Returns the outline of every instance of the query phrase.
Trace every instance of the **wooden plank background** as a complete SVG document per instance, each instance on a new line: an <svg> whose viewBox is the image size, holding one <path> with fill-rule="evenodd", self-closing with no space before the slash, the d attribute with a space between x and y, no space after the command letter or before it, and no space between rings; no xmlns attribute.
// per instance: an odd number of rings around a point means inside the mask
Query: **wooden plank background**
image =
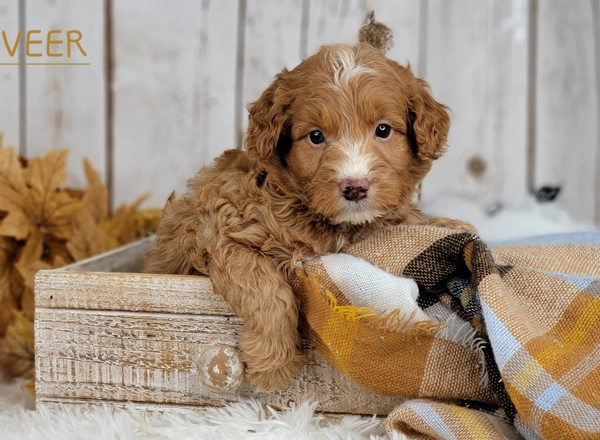
<svg viewBox="0 0 600 440"><path fill-rule="evenodd" d="M5 48L4 42L3 38L1 47L5 50L0 50L0 94L0 130L3 134L3 144L15 146L19 149L21 148L21 127L20 123L21 117L21 108L20 103L21 89L22 67L13 65L4 65L4 63L18 63L21 55L18 48L13 57ZM0 31L4 32L12 52L13 45L17 36L20 26L19 22L20 12L20 3L10 0L0 0Z"/></svg>
<svg viewBox="0 0 600 440"><path fill-rule="evenodd" d="M596 174L600 173L598 157L600 153L598 127L598 97L600 93L600 73L595 55L600 54L595 46L600 45L599 34L594 35L594 27L600 27L600 15L593 16L593 4L599 5L598 1L582 2L575 7L560 0L539 1L538 35L537 39L536 110L535 138L537 146L534 175L536 186L546 185L559 186L564 189L563 199L574 201L568 205L573 215L583 219L598 218L597 206L600 201L600 188L596 183Z"/></svg>
<svg viewBox="0 0 600 440"><path fill-rule="evenodd" d="M527 35L527 0L507 2L490 0L467 0L459 2L433 2L428 12L426 77L437 99L449 105L452 111L452 124L448 140L449 147L446 157L434 165L429 179L425 180L423 187L424 198L449 188L463 195L506 201L517 205L523 203L527 193L525 175L527 151L526 133ZM478 163L483 169L473 167Z"/></svg>
<svg viewBox="0 0 600 440"><path fill-rule="evenodd" d="M241 146L247 119L246 105L255 100L283 67L292 68L324 43L353 42L367 10L371 10L395 32L395 46L388 55L405 65L409 61L414 71L431 84L435 98L451 107L453 120L447 155L435 164L424 184L424 198L447 191L519 208L534 191L545 185L562 187L556 202L581 221L600 223L600 0L569 2L565 0L452 0L321 0L143 0L46 0L30 1L0 0L0 31L5 31L11 45L19 31L38 29L45 44L48 29L80 30L87 56L68 60L90 63L84 66L38 66L0 65L0 128L8 145L16 146L23 154L36 155L54 148L69 147L69 184L81 187L83 180L81 157L88 157L110 185L112 206L134 200L140 193L152 192L145 205L161 207L170 193L223 150ZM0 63L24 63L32 60L24 53L25 34L13 58L0 40ZM44 55L39 61L64 61Z"/></svg>
<svg viewBox="0 0 600 440"><path fill-rule="evenodd" d="M65 41L67 30L79 30L82 34L82 47L88 56L84 57L74 45L70 58L58 57L69 62L87 62L90 66L25 66L26 70L23 80L25 93L24 109L25 137L23 144L24 153L28 156L39 155L56 148L69 148L70 152L68 160L69 176L68 184L79 188L85 184L82 160L86 156L103 177L107 177L106 148L106 85L104 55L104 0L88 0L84 2L77 0L34 0L20 3L24 6L25 30L41 30L40 38L44 43L35 47L35 52L44 53L35 62L56 62L47 56L45 47L48 30L61 30L62 34L55 39ZM66 53L64 44L51 49L53 53Z"/></svg>

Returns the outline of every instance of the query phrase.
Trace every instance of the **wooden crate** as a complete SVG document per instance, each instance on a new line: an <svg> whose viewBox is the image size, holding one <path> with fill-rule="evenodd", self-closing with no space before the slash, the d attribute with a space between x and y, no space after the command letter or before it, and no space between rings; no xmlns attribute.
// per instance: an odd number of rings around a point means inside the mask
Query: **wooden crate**
<svg viewBox="0 0 600 440"><path fill-rule="evenodd" d="M220 389L216 392L199 360L205 359L210 348L220 344L237 349L242 320L234 315L221 297L213 293L210 280L206 277L140 274L144 253L152 242L152 237L62 269L41 271L36 275L35 300L36 397L38 406L54 407L58 404L83 405L107 404L121 407L132 401L137 407L160 410L169 409L198 410L206 406L220 405L249 398L255 398L276 408L284 408L295 402L313 400L318 402L318 410L327 413L375 414L386 415L402 400L376 395L363 389L330 366L318 352L306 344L307 361L299 378L282 391L271 393L256 393L247 381L231 391Z"/></svg>

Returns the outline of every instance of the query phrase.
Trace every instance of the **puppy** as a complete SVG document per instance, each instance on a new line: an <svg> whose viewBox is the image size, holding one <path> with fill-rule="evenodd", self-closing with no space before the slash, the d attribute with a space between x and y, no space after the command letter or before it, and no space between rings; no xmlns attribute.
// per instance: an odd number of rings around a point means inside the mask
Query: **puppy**
<svg viewBox="0 0 600 440"><path fill-rule="evenodd" d="M228 150L189 181L186 193L179 197L171 196L166 204L154 247L148 251L145 271L152 273L209 275L216 292L226 299L235 313L244 319L240 348L250 381L261 391L275 390L284 386L297 375L302 364L298 326L298 302L288 282L297 262L310 255L338 252L344 245L358 241L377 229L397 224L431 224L473 230L469 224L446 219L426 219L413 203L418 186L430 169L432 162L443 154L450 122L446 107L433 99L425 82L368 44L326 46L291 71L284 69L256 102L250 105L249 124L245 139L245 150Z"/></svg>

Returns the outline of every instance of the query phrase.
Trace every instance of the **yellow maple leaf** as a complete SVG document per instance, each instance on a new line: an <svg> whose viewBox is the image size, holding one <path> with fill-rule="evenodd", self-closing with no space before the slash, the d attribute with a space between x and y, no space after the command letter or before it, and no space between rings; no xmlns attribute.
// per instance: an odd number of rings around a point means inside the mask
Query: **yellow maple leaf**
<svg viewBox="0 0 600 440"><path fill-rule="evenodd" d="M22 198L20 197L15 198L14 204L10 202L8 198L2 198L2 194L0 194L0 208L9 214L4 218L0 224L0 236L12 237L18 240L23 240L27 238L31 230L31 223L26 212L27 207L17 201ZM2 204L3 200L6 204Z"/></svg>
<svg viewBox="0 0 600 440"><path fill-rule="evenodd" d="M51 236L46 236L44 243L44 247L42 256L42 260L52 265L52 267L59 267L73 262L74 260L67 249L67 240L61 239Z"/></svg>
<svg viewBox="0 0 600 440"><path fill-rule="evenodd" d="M66 161L68 150L63 149L61 150L54 150L47 153L42 157L37 157L30 160L24 172L26 183L32 188L45 195L57 190L65 183L67 178Z"/></svg>
<svg viewBox="0 0 600 440"><path fill-rule="evenodd" d="M107 235L106 231L100 228L96 222L92 213L88 210L80 210L75 213L72 218L73 236L71 240L67 243L66 247L72 257L76 261L99 254L107 249Z"/></svg>
<svg viewBox="0 0 600 440"><path fill-rule="evenodd" d="M25 180L23 174L23 170L18 157L14 150L10 148L0 148L0 211L7 213L0 226L0 235L10 236L19 239L25 239L30 231L26 221L26 216L23 209L22 200L22 192L26 190Z"/></svg>
<svg viewBox="0 0 600 440"><path fill-rule="evenodd" d="M32 322L33 322L35 314L35 298L34 289L26 286L21 297L19 308L25 317Z"/></svg>
<svg viewBox="0 0 600 440"><path fill-rule="evenodd" d="M153 208L148 209L144 209L139 211L137 215L142 223L144 230L148 233L155 232L157 229L160 221L162 217L163 209Z"/></svg>
<svg viewBox="0 0 600 440"><path fill-rule="evenodd" d="M83 164L87 182L87 186L85 192L85 200L89 210L97 224L104 221L107 216L108 210L108 192L107 187L103 184L101 179L96 170L92 166L87 159L83 159Z"/></svg>
<svg viewBox="0 0 600 440"><path fill-rule="evenodd" d="M33 320L34 316L34 278L37 271L44 269L52 269L51 265L41 259L43 255L44 243L44 238L42 234L38 229L32 231L25 244L20 250L20 254L14 265L14 267L21 277L24 285L18 304L20 309L28 319Z"/></svg>
<svg viewBox="0 0 600 440"><path fill-rule="evenodd" d="M14 150L10 148L0 148L0 182L17 192L25 189L25 181L22 168L18 156Z"/></svg>
<svg viewBox="0 0 600 440"><path fill-rule="evenodd" d="M21 240L26 239L33 231L38 230L46 234L51 234L58 238L68 239L72 236L71 217L74 212L85 207L82 201L73 198L63 191L54 190L42 192L35 188L27 188L18 193L5 189L3 192L0 188L0 210L8 211L8 216L1 221L0 228L0 235L11 237Z"/></svg>
<svg viewBox="0 0 600 440"><path fill-rule="evenodd" d="M0 367L2 367L15 376L20 376L29 379L34 378L34 364L32 360L34 357L34 332L32 323L20 310L14 310L12 321L8 327L5 336L0 341Z"/></svg>
<svg viewBox="0 0 600 440"><path fill-rule="evenodd" d="M11 288L11 270L7 267L3 267L0 271L0 336L3 335L12 315L11 309L16 306L17 302L13 291Z"/></svg>
<svg viewBox="0 0 600 440"><path fill-rule="evenodd" d="M13 310L19 303L24 289L24 285L22 277L17 271L14 265L20 247L16 240L4 237L0 237L0 337L4 335L7 327L12 318Z"/></svg>
<svg viewBox="0 0 600 440"><path fill-rule="evenodd" d="M137 198L131 205L122 205L118 207L111 217L106 219L100 226L107 231L108 237L108 250L139 239L146 235L143 219L136 215L139 207L147 198L149 194L145 194Z"/></svg>
<svg viewBox="0 0 600 440"><path fill-rule="evenodd" d="M35 190L29 191L28 203L32 208L30 211L30 218L33 227L37 227L44 233L51 234L58 238L67 240L71 238L73 232L71 224L72 217L77 210L85 209L84 203L80 200L74 199L65 192L54 192L44 195L39 193Z"/></svg>
<svg viewBox="0 0 600 440"><path fill-rule="evenodd" d="M21 248L17 262L17 264L24 266L28 266L42 259L44 240L43 234L39 230L35 229L29 236L24 246Z"/></svg>

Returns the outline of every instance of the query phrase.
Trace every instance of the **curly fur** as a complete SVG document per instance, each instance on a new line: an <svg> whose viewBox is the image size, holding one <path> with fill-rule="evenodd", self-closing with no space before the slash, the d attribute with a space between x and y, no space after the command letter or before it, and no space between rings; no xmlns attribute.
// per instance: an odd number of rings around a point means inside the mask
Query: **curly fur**
<svg viewBox="0 0 600 440"><path fill-rule="evenodd" d="M154 247L147 254L146 273L199 274L210 276L216 292L224 297L244 322L240 347L250 380L263 392L283 387L298 374L303 359L297 327L299 306L289 283L295 263L307 256L341 251L344 245L357 241L376 229L399 223L415 224L424 223L471 229L470 225L446 219L425 219L412 202L419 183L429 171L432 161L443 154L450 122L446 107L433 100L425 82L414 77L410 69L390 60L369 44L326 46L291 71L284 69L256 103L250 105L249 124L245 140L245 150L228 150L189 181L187 192L179 197L171 196L166 204ZM346 200L341 193L340 182L349 178L366 179L369 183L368 195L362 201ZM382 122L392 127L391 135L385 139L375 136L375 128ZM327 141L317 147L310 142L309 132L319 129Z"/></svg>

